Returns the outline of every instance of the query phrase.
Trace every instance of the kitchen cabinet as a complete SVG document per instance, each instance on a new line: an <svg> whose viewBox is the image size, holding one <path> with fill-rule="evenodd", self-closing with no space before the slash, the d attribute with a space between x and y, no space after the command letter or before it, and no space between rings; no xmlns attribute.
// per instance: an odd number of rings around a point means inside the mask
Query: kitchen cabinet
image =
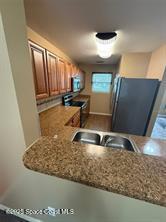
<svg viewBox="0 0 166 222"><path fill-rule="evenodd" d="M85 128L83 127L85 126L89 115L90 109L90 97L86 102L85 100L85 104L82 109L81 116L81 127Z"/></svg>
<svg viewBox="0 0 166 222"><path fill-rule="evenodd" d="M84 89L85 87L85 72L79 69L79 68L72 64L71 66L72 72L71 70L72 74L72 78L73 77L79 76L80 78L80 85L81 89Z"/></svg>
<svg viewBox="0 0 166 222"><path fill-rule="evenodd" d="M45 49L34 43L30 41L29 42L29 46L31 59L33 72L34 78L35 89L36 95L36 100L46 98L49 96L48 79L46 63L46 56Z"/></svg>
<svg viewBox="0 0 166 222"><path fill-rule="evenodd" d="M73 72L72 77L74 77L78 75L77 68L74 64L73 67Z"/></svg>
<svg viewBox="0 0 166 222"><path fill-rule="evenodd" d="M85 75L76 65L72 64L69 62L64 60L46 49L43 48L35 43L31 41L29 41L29 45L32 64L34 79L36 95L36 100L46 98L50 96L54 96L65 93L66 92L71 92L71 78L74 77L78 76L80 77L80 81L81 89L83 89L85 85Z"/></svg>
<svg viewBox="0 0 166 222"><path fill-rule="evenodd" d="M80 127L80 109L69 121L66 125L74 127Z"/></svg>
<svg viewBox="0 0 166 222"><path fill-rule="evenodd" d="M60 93L59 88L59 84L58 67L58 57L56 56L52 53L48 51L47 52L47 62L48 74L49 84L49 88L50 96L57 95Z"/></svg>
<svg viewBox="0 0 166 222"><path fill-rule="evenodd" d="M66 82L65 67L65 63L63 59L59 58L58 63L58 68L59 82L59 87L60 93L65 93L67 91L66 88Z"/></svg>
<svg viewBox="0 0 166 222"><path fill-rule="evenodd" d="M72 65L70 63L66 62L66 88L67 92L70 92L71 90L71 84L72 70Z"/></svg>
<svg viewBox="0 0 166 222"><path fill-rule="evenodd" d="M80 86L81 90L85 88L85 72L81 70L79 76L80 74Z"/></svg>
<svg viewBox="0 0 166 222"><path fill-rule="evenodd" d="M74 75L74 66L75 65L71 64L71 77L75 76Z"/></svg>
<svg viewBox="0 0 166 222"><path fill-rule="evenodd" d="M80 76L80 70L77 66L76 69L76 76Z"/></svg>
<svg viewBox="0 0 166 222"><path fill-rule="evenodd" d="M71 64L71 77L74 77L74 66L75 65Z"/></svg>

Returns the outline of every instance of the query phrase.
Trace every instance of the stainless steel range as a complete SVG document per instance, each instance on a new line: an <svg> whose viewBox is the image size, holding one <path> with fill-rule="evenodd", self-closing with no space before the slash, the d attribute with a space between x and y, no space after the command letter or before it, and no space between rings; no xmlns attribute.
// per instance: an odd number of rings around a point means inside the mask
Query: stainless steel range
<svg viewBox="0 0 166 222"><path fill-rule="evenodd" d="M88 116L87 106L87 102L83 101L74 101L73 95L69 94L66 95L62 97L62 102L64 106L74 106L79 107L81 108L81 112L80 115L81 113L80 123L81 127L84 127L86 122L86 120Z"/></svg>

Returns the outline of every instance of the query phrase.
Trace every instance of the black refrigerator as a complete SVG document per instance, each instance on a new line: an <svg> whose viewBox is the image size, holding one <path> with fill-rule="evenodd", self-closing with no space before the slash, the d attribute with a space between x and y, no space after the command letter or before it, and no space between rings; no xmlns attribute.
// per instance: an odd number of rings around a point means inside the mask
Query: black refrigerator
<svg viewBox="0 0 166 222"><path fill-rule="evenodd" d="M112 113L111 130L114 132L124 133L145 136L149 122L157 94L160 82L156 79L146 79L126 78L119 77L114 80L112 100Z"/></svg>

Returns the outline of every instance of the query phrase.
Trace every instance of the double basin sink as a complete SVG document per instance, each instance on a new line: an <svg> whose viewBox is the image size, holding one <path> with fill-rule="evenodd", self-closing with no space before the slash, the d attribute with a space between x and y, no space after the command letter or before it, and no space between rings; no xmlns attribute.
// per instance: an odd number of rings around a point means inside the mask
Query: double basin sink
<svg viewBox="0 0 166 222"><path fill-rule="evenodd" d="M121 149L136 152L138 152L138 150L135 144L131 139L124 136L120 134L112 133L105 133L93 131L87 130L81 130L76 133L73 138L72 141L76 141L81 143L92 144L101 146L114 148L117 149Z"/></svg>

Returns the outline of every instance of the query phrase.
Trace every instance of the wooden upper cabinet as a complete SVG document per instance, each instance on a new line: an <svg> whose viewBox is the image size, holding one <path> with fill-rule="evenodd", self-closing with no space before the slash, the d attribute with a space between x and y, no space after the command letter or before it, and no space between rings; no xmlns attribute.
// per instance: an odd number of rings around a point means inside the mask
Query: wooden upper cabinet
<svg viewBox="0 0 166 222"><path fill-rule="evenodd" d="M77 66L77 75L80 76L81 71L80 70Z"/></svg>
<svg viewBox="0 0 166 222"><path fill-rule="evenodd" d="M71 64L71 77L74 77L74 66L75 65Z"/></svg>
<svg viewBox="0 0 166 222"><path fill-rule="evenodd" d="M75 65L73 63L72 66L72 77L76 76L77 72L77 69Z"/></svg>
<svg viewBox="0 0 166 222"><path fill-rule="evenodd" d="M72 67L70 63L66 62L66 72L65 70L66 74L66 88L67 92L70 92L71 90L71 83L72 71Z"/></svg>
<svg viewBox="0 0 166 222"><path fill-rule="evenodd" d="M29 45L31 58L33 71L34 77L35 87L36 95L36 99L41 99L45 98L49 96L48 81L47 71L46 62L46 58L45 49L30 41L29 40Z"/></svg>
<svg viewBox="0 0 166 222"><path fill-rule="evenodd" d="M72 72L71 76L74 77L75 66L72 64L71 67L71 74Z"/></svg>
<svg viewBox="0 0 166 222"><path fill-rule="evenodd" d="M77 66L76 68L76 76L79 76L80 72L79 68Z"/></svg>
<svg viewBox="0 0 166 222"><path fill-rule="evenodd" d="M47 63L49 84L49 88L50 94L51 96L56 95L60 94L59 93L59 87L58 70L58 60L57 56L56 56L52 53L48 51L47 52Z"/></svg>
<svg viewBox="0 0 166 222"><path fill-rule="evenodd" d="M65 67L65 62L60 58L59 57L58 66L58 70L59 84L60 93L65 93L66 91L66 82Z"/></svg>
<svg viewBox="0 0 166 222"><path fill-rule="evenodd" d="M85 87L85 72L81 70L80 73L80 85L81 89L84 89Z"/></svg>

